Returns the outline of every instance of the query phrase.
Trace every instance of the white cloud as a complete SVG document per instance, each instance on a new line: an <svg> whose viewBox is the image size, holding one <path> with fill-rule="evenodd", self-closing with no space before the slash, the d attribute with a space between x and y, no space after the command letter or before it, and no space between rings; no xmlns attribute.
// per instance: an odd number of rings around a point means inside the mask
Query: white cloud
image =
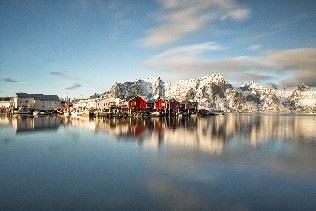
<svg viewBox="0 0 316 211"><path fill-rule="evenodd" d="M196 44L186 45L170 49L165 51L164 52L153 57L154 60L159 59L159 58L166 59L170 58L175 57L178 55L181 55L181 57L191 57L196 56L203 53L208 51L221 50L222 48L221 46L214 42L204 42L206 43Z"/></svg>
<svg viewBox="0 0 316 211"><path fill-rule="evenodd" d="M253 51L261 49L262 46L259 44L252 44L254 45L250 45L248 48L249 50L253 50Z"/></svg>
<svg viewBox="0 0 316 211"><path fill-rule="evenodd" d="M142 45L145 47L156 47L177 41L185 35L196 31L212 21L219 20L223 21L229 19L236 21L242 21L248 18L250 13L249 9L242 7L234 2L234 0L197 0L193 1L189 0L185 0L181 1L177 0L162 0L161 3L163 10L157 17L158 25L150 30L147 36L142 41Z"/></svg>
<svg viewBox="0 0 316 211"><path fill-rule="evenodd" d="M168 72L169 76L175 78L192 77L217 72L224 74L228 78L235 80L260 80L265 81L272 78L274 75L280 79L286 76L289 78L285 81L292 82L287 84L293 84L293 81L299 82L303 82L311 86L316 86L316 48L307 48L283 50L272 52L260 57L241 56L224 59L212 60L214 59L204 59L200 56L207 52L220 49L222 48L215 43L210 42L200 44L183 46L167 50L145 61L145 66L149 68L157 68L164 72Z"/></svg>

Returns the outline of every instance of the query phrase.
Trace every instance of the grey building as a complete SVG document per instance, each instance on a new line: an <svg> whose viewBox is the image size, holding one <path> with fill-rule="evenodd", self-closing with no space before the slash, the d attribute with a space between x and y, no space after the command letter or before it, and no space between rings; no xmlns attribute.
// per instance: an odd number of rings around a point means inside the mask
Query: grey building
<svg viewBox="0 0 316 211"><path fill-rule="evenodd" d="M56 95L52 95L34 94L20 93L16 93L16 95L13 99L13 103L12 103L14 108L25 108L37 110L52 110L61 109L61 102L58 96Z"/></svg>

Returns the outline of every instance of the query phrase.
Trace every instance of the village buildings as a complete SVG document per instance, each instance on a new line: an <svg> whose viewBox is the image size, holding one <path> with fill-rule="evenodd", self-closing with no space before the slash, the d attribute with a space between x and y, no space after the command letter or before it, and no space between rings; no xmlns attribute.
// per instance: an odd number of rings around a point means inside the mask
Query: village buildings
<svg viewBox="0 0 316 211"><path fill-rule="evenodd" d="M178 111L180 108L180 102L173 98L173 99L167 101L167 109L169 112L172 111Z"/></svg>
<svg viewBox="0 0 316 211"><path fill-rule="evenodd" d="M99 99L101 100L97 101L96 105L96 109L100 110L100 111L112 109L112 108L116 107L116 99L112 98L102 98L104 99Z"/></svg>
<svg viewBox="0 0 316 211"><path fill-rule="evenodd" d="M167 109L167 102L164 100L160 98L159 98L155 101L154 105L154 109L160 111L162 111Z"/></svg>
<svg viewBox="0 0 316 211"><path fill-rule="evenodd" d="M16 95L12 100L12 107L16 109L23 108L25 108L33 110L55 110L60 109L62 108L60 98L56 95L52 95L34 94L20 93L16 93Z"/></svg>
<svg viewBox="0 0 316 211"><path fill-rule="evenodd" d="M5 98L0 98L0 108L8 108L12 107L12 100L11 99L13 98L7 97L3 97Z"/></svg>
<svg viewBox="0 0 316 211"><path fill-rule="evenodd" d="M128 109L146 109L147 107L147 103L145 99L139 96L136 96L132 98L128 101Z"/></svg>
<svg viewBox="0 0 316 211"><path fill-rule="evenodd" d="M99 98L90 98L86 99L80 99L74 102L73 103L73 108L76 110L82 111L88 109L86 110L95 109L97 106L97 102L101 99Z"/></svg>
<svg viewBox="0 0 316 211"><path fill-rule="evenodd" d="M61 110L65 112L85 112L89 111L89 115L94 116L92 115L104 116L102 115L117 116L133 115L136 113L146 115L157 115L162 116L166 115L191 114L197 111L198 103L190 101L180 102L173 98L167 100L160 97L156 98L151 98L149 99L142 96L130 96L122 98L116 98L96 95L97 97L81 99L70 101L70 99L61 99L56 95L33 94L23 93L16 93L16 96L9 98L0 98L0 108L7 108L13 112L16 110L27 110L31 112L34 111L46 111Z"/></svg>

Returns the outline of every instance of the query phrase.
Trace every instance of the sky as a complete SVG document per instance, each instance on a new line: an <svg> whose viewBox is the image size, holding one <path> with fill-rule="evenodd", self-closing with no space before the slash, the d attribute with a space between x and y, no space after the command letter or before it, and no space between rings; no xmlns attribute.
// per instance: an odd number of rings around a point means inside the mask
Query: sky
<svg viewBox="0 0 316 211"><path fill-rule="evenodd" d="M316 88L316 0L264 0L194 0L155 0L151 1L135 0L30 0L26 1L2 0L0 4L0 96L13 96L17 92L52 94L80 98L104 92L117 82L123 82L155 76L159 76L166 81L194 78L220 72L231 83L236 86L254 80L264 85L274 83L284 87L296 87L300 82Z"/></svg>

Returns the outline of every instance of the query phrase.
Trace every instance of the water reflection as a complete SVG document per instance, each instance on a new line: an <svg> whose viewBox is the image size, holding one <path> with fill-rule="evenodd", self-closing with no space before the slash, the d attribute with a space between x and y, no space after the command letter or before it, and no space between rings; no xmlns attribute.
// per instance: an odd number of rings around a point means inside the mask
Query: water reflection
<svg viewBox="0 0 316 211"><path fill-rule="evenodd" d="M78 128L82 130L108 134L117 140L132 141L147 147L156 148L162 145L182 147L200 151L221 154L226 143L232 143L237 142L255 146L262 142L271 140L309 142L316 140L315 130L316 132L316 117L309 115L275 115L271 114L267 115L261 114L229 114L205 118L165 118L161 119L157 118L147 119L97 119L93 120L81 119L73 119L57 117L25 118L2 119L1 122L9 122L16 133L27 132L33 132L46 130L57 131L60 125Z"/></svg>
<svg viewBox="0 0 316 211"><path fill-rule="evenodd" d="M93 120L56 117L22 118L0 118L0 158L3 162L0 174L0 207L4 210L24 210L26 206L31 210L124 210L132 209L141 210L263 210L312 210L315 206L314 194L316 186L315 155L315 141L316 117L311 115L237 114L229 114L210 118L134 119L97 119Z"/></svg>
<svg viewBox="0 0 316 211"><path fill-rule="evenodd" d="M8 120L11 124L12 129L17 133L15 134L27 132L46 131L50 130L51 131L57 131L58 127L63 124L64 124L64 119L60 118L56 116L53 116L49 117L39 117L33 118L21 117L13 118Z"/></svg>

